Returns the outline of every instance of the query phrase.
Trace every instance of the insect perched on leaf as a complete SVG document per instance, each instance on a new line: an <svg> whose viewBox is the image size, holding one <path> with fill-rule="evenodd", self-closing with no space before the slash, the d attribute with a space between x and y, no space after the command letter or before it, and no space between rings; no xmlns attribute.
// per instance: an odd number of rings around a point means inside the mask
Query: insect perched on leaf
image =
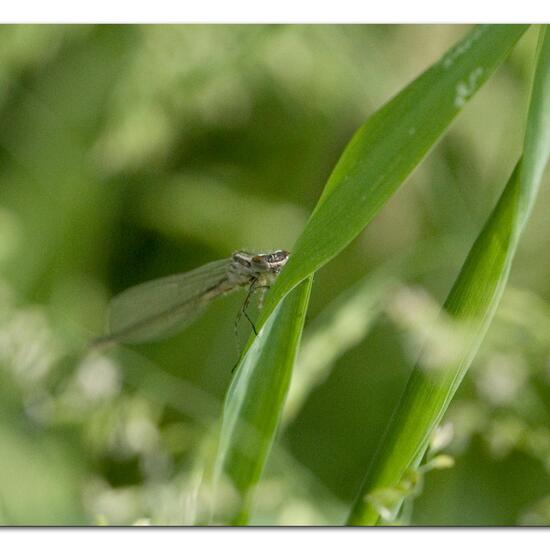
<svg viewBox="0 0 550 550"><path fill-rule="evenodd" d="M114 343L135 343L159 339L169 336L183 329L214 299L242 287L248 287L248 293L236 320L235 327L242 314L247 318L256 332L253 324L246 312L251 296L257 291L261 292L260 305L264 294L288 260L290 254L282 249L267 254L255 254L237 250L230 258L212 262L188 272L165 277L131 287L113 298L109 306L107 329L106 334L93 342L94 346L102 346Z"/></svg>

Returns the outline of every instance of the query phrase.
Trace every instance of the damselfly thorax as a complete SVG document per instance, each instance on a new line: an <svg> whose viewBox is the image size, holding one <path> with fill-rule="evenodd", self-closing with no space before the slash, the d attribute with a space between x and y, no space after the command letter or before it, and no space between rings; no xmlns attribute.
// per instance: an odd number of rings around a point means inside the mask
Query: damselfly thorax
<svg viewBox="0 0 550 550"><path fill-rule="evenodd" d="M107 331L105 335L93 343L103 345L118 342L135 343L164 338L184 328L214 299L243 287L248 288L248 294L238 316L245 315L254 326L246 312L250 298L255 292L260 291L260 306L264 295L288 260L290 254L282 249L268 253L250 253L243 251L237 251L229 258L209 263L189 272L165 277L131 287L113 298L109 307Z"/></svg>

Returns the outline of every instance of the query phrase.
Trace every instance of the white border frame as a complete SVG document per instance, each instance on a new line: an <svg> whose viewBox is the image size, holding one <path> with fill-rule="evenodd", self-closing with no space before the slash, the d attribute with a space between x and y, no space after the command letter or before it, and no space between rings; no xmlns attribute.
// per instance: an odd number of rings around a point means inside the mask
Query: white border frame
<svg viewBox="0 0 550 550"><path fill-rule="evenodd" d="M546 0L499 1L465 0L450 2L439 0L386 0L382 1L366 0L279 0L275 1L249 0L97 0L90 2L79 0L19 0L15 2L4 2L0 14L0 22L11 23L169 23L399 23L465 23L482 22L505 23L550 23L550 3Z"/></svg>

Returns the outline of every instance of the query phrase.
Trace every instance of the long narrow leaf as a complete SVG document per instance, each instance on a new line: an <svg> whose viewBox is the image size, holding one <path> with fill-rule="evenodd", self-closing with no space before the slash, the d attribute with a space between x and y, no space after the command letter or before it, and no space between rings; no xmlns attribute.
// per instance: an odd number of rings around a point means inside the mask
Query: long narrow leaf
<svg viewBox="0 0 550 550"><path fill-rule="evenodd" d="M414 370L384 438L367 474L349 518L349 523L356 525L374 524L378 521L383 493L392 491L401 481L409 469L416 466L423 456L430 437L446 410L482 341L496 309L506 283L520 234L527 220L538 190L542 174L550 153L550 37L547 29L542 28L538 52L538 59L529 112L522 160L518 163L496 206L470 252L444 306L445 313L459 323L467 326L469 337L467 343L453 360L437 369L425 369L421 358ZM402 501L399 497L393 504L396 510Z"/></svg>
<svg viewBox="0 0 550 550"><path fill-rule="evenodd" d="M524 25L483 25L474 28L467 36L376 113L356 132L333 171L321 197L304 230L294 247L292 257L271 290L260 323L264 322L282 297L303 280L333 258L354 239L410 174L440 137L461 109L495 70L528 27Z"/></svg>
<svg viewBox="0 0 550 550"><path fill-rule="evenodd" d="M259 479L272 443L287 392L293 365L301 336L312 282L311 278L305 281L279 304L252 344L240 366L226 399L217 458L215 486L217 493L215 506L219 506L224 494L230 493L233 502L214 511L214 521L239 524L246 523L253 489Z"/></svg>
<svg viewBox="0 0 550 550"><path fill-rule="evenodd" d="M367 121L354 136L334 170L319 202L296 245L290 260L270 291L257 325L261 335L250 343L226 398L217 463L217 482L236 494L229 513L215 520L245 523L253 489L263 469L275 432L291 374L309 294L310 282L296 287L347 246L372 218L441 136L460 110L504 59L512 47L527 29L527 25L491 25L476 27L459 43Z"/></svg>

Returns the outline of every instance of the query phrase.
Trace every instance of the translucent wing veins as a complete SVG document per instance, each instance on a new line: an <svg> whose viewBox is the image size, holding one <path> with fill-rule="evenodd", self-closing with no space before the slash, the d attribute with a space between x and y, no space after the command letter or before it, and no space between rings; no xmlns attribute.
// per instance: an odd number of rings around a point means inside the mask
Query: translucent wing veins
<svg viewBox="0 0 550 550"><path fill-rule="evenodd" d="M207 264L189 272L170 276L137 285L122 292L113 299L109 307L107 335L97 340L95 344L105 344L117 342L139 342L161 338L181 329L194 319L206 304L216 297L236 289L235 284L231 284L228 279L228 272L232 259L224 259Z"/></svg>

